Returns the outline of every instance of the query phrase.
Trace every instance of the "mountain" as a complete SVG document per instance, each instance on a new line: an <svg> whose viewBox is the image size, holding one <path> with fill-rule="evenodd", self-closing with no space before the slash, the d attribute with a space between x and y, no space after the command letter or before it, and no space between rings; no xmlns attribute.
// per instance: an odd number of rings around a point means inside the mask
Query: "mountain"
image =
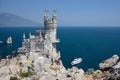
<svg viewBox="0 0 120 80"><path fill-rule="evenodd" d="M0 13L0 26L17 26L15 27L20 26L39 26L40 24L31 20L26 19L16 15L8 13Z"/></svg>

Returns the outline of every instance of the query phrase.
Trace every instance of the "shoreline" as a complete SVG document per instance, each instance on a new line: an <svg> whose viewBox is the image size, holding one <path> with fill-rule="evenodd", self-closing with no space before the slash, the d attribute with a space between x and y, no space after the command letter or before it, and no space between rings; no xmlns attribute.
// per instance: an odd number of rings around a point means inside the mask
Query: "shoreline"
<svg viewBox="0 0 120 80"><path fill-rule="evenodd" d="M52 77L54 77L54 79L50 78L50 80L54 80L56 78L60 78L60 79L61 80L72 80L74 78L77 80L81 79L88 80L89 77L89 80L100 79L98 80L103 80L105 78L108 80L111 78L113 78L113 74L116 74L116 70L120 71L120 60L118 59L114 64L109 67L109 69L106 69L106 70L102 68L103 69L98 69L95 71L91 68L86 71L86 72L82 69L80 68L79 70L78 68L74 66L72 68L64 69L66 68L62 65L62 61L60 59L60 65L55 64L57 63L50 64L48 65L49 62L45 62L48 64L42 63L45 65L43 69L42 68L43 73L41 74L45 74L46 70L51 76ZM37 80L38 74L36 74L36 70L34 72L33 69L38 69L37 70L37 72L41 71L36 65L39 63L41 63L37 58L33 64L32 60L29 58L27 58L27 56L23 54L21 54L19 55L18 56L11 59L10 58L10 62L6 59L2 59L0 62L0 75L1 75L0 79L2 80L5 79L3 80L8 80L12 77L16 77L21 80L32 80L34 76L35 79L33 80ZM101 64L105 64L105 62L106 60L107 63L106 64L110 62L111 64L111 61L112 57L105 60L105 61L100 63ZM29 76L25 76L25 73L27 74L30 70L31 75L30 73ZM120 79L120 74L118 74L118 79L116 77L116 80L118 80ZM61 79L59 74L60 74L65 77ZM44 80L48 78L46 78L44 79L42 77L38 77L43 79L39 79L40 80ZM31 69L29 70L28 71L28 66ZM24 76L21 76L20 73L24 75ZM44 59L42 56L40 59ZM35 67L31 66L33 65L37 67ZM118 57L117 54L116 56ZM7 60L7 65L6 63ZM44 71L45 68L45 73ZM112 69L112 74L111 72ZM75 73L77 72L78 74ZM43 67L42 65L41 67ZM57 74L56 72L57 70ZM3 76L4 74L4 78ZM6 74L6 78L5 76Z"/></svg>

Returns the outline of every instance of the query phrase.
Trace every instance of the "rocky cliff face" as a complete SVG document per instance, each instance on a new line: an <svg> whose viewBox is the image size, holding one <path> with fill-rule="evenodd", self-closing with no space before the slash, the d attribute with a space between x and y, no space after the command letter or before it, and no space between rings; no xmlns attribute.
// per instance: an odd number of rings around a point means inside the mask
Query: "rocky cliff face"
<svg viewBox="0 0 120 80"><path fill-rule="evenodd" d="M113 55L112 57L106 60L99 64L99 68L102 70L108 69L112 67L117 64L119 60L119 56L117 55Z"/></svg>
<svg viewBox="0 0 120 80"><path fill-rule="evenodd" d="M41 56L35 59L34 61L27 57L29 56L21 54L11 59L2 59L0 62L0 80L115 80L120 79L120 61L118 61L118 57L117 55L110 58L105 61L109 61L106 64L108 64L110 63L110 67L112 67L107 71L102 70L97 70L95 71L92 69L90 69L86 72L85 73L83 69L78 69L77 67L73 67L69 69L66 70L64 66L62 65L62 61L60 60L56 61L53 63L47 58L43 56L41 58ZM101 65L99 65L101 69L108 67L109 66L103 67L105 64L101 63L100 63ZM114 65L112 65L110 61L115 61ZM102 65L102 67L100 66ZM114 60L111 60L112 59Z"/></svg>
<svg viewBox="0 0 120 80"><path fill-rule="evenodd" d="M118 55L113 55L112 57L106 60L99 64L99 67L105 74L107 76L106 79L113 80L120 80L120 60Z"/></svg>
<svg viewBox="0 0 120 80"><path fill-rule="evenodd" d="M21 80L63 80L72 79L74 77L79 78L80 75L80 78L84 78L84 71L82 69L78 69L75 67L71 69L67 70L66 70L62 64L61 60L56 61L53 63L51 63L49 59L44 57L41 57L41 56L33 61L30 59L26 57L28 56L24 55L17 55L19 56L12 59L6 60L8 59L1 60L0 65L0 80L10 80L11 77L20 79ZM70 75L70 77L67 76Z"/></svg>

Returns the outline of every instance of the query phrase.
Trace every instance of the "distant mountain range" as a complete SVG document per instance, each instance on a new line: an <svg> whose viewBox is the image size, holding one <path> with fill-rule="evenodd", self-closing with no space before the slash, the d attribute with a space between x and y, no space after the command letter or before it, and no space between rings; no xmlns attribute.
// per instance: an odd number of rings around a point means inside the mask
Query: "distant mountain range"
<svg viewBox="0 0 120 80"><path fill-rule="evenodd" d="M0 13L0 26L11 26L12 27L17 26L15 27L22 26L20 27L25 26L39 26L40 24L31 20L26 19L16 15L8 13Z"/></svg>

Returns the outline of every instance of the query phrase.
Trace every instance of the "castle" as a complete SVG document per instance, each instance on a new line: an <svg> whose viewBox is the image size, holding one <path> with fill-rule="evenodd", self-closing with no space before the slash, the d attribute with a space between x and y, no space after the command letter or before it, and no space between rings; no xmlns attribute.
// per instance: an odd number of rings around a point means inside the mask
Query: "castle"
<svg viewBox="0 0 120 80"><path fill-rule="evenodd" d="M56 34L57 24L57 18L56 11L53 11L52 18L53 19L49 19L48 13L49 12L45 10L44 17L44 29L42 30L36 30L36 34L35 35L31 35L31 34L30 32L29 37L27 40L24 33L23 36L22 47L18 48L18 53L27 54L30 56L31 55L33 55L37 53L38 56L38 54L43 56L50 57L54 62L54 60L58 60L60 57L60 53L61 52L57 51L56 46L56 44L60 42L58 38L57 40Z"/></svg>

